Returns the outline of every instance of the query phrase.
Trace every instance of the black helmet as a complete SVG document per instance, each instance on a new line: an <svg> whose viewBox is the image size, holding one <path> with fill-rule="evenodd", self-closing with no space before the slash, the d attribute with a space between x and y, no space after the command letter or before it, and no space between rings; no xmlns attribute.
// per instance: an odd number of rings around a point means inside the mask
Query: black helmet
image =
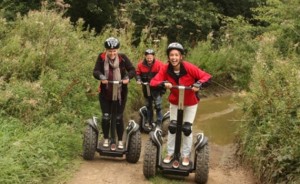
<svg viewBox="0 0 300 184"><path fill-rule="evenodd" d="M169 55L170 51L174 49L175 49L181 52L181 54L184 54L184 48L183 47L180 43L176 42L172 42L174 43L170 43L167 49L167 55Z"/></svg>
<svg viewBox="0 0 300 184"><path fill-rule="evenodd" d="M146 49L145 53L143 54L147 55L150 54L155 55L155 51L152 49Z"/></svg>
<svg viewBox="0 0 300 184"><path fill-rule="evenodd" d="M120 42L118 41L119 40L113 37L108 37L110 38L106 39L104 45L106 49L118 49L120 46Z"/></svg>

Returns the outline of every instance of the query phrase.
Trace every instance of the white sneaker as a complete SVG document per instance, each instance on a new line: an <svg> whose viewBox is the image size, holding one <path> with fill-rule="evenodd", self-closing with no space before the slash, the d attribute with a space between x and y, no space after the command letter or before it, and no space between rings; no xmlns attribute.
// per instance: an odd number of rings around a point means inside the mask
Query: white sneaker
<svg viewBox="0 0 300 184"><path fill-rule="evenodd" d="M169 163L170 163L173 158L173 156L168 155L164 158L163 162L168 164Z"/></svg>
<svg viewBox="0 0 300 184"><path fill-rule="evenodd" d="M103 146L104 147L108 147L109 146L109 142L108 139L104 139Z"/></svg>
<svg viewBox="0 0 300 184"><path fill-rule="evenodd" d="M124 142L120 141L118 143L118 149L123 149L124 148L123 143Z"/></svg>
<svg viewBox="0 0 300 184"><path fill-rule="evenodd" d="M189 157L183 157L182 160L182 165L184 166L188 166L189 164Z"/></svg>

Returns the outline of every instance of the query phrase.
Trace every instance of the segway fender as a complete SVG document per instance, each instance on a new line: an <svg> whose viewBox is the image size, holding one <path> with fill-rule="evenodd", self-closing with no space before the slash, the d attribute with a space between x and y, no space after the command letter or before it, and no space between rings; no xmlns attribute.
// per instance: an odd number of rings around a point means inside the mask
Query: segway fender
<svg viewBox="0 0 300 184"><path fill-rule="evenodd" d="M143 131L147 132L147 133L151 131L151 128L146 126L145 126L147 118L148 118L147 115L147 107L145 106L141 107L139 110L139 114L141 118L140 126Z"/></svg>
<svg viewBox="0 0 300 184"><path fill-rule="evenodd" d="M163 142L162 137L162 130L158 129L154 129L156 130L152 131L149 133L151 141L157 146L157 150L159 155L161 154L162 146ZM161 165L162 161L161 156L159 156L158 159L158 165Z"/></svg>
<svg viewBox="0 0 300 184"><path fill-rule="evenodd" d="M162 138L162 131L159 129L155 129L155 130L150 132L149 135L150 135L150 139L158 146L161 146L163 141Z"/></svg>
<svg viewBox="0 0 300 184"><path fill-rule="evenodd" d="M163 122L168 119L170 118L170 111L167 111L163 116L162 122Z"/></svg>
<svg viewBox="0 0 300 184"><path fill-rule="evenodd" d="M139 126L134 120L130 120L128 125L126 129L128 135L133 134L131 133L135 132L139 130Z"/></svg>
<svg viewBox="0 0 300 184"><path fill-rule="evenodd" d="M99 133L99 131L97 121L97 117L93 116L93 118L91 119L89 119L85 122L90 126L98 133Z"/></svg>
<svg viewBox="0 0 300 184"><path fill-rule="evenodd" d="M197 136L197 140L195 144L195 150L201 149L202 147L208 143L208 138L204 136L204 134L203 133L199 133Z"/></svg>
<svg viewBox="0 0 300 184"><path fill-rule="evenodd" d="M146 118L147 114L147 108L148 107L144 106L139 109L139 113L141 117Z"/></svg>
<svg viewBox="0 0 300 184"><path fill-rule="evenodd" d="M129 123L127 127L126 128L127 135L126 142L129 143L130 138L133 133L139 131L139 127L140 128L138 124L133 120L129 120ZM128 149L128 143L126 146L126 149Z"/></svg>

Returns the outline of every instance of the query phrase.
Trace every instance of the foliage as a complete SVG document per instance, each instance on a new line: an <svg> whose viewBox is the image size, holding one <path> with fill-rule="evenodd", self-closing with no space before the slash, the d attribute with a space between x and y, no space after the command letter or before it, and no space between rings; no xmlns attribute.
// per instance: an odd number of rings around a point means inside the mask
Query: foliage
<svg viewBox="0 0 300 184"><path fill-rule="evenodd" d="M11 118L6 119L8 120L1 121L0 137L2 138L0 151L2 155L0 160L2 164L0 166L1 171L0 174L0 183L44 183L52 180L69 165L72 159L77 156L77 151L82 147L79 143L79 139L73 127L65 124L61 125L52 124L49 126L40 126L30 129L25 128L19 120Z"/></svg>
<svg viewBox="0 0 300 184"><path fill-rule="evenodd" d="M96 32L101 32L106 25L109 24L113 24L115 19L115 8L113 2L110 0L87 0L83 1L79 0L66 0L63 2L70 4L70 6L67 10L66 12L66 16L69 16L71 21L75 24L80 18L84 19L84 27L89 29L91 28L96 30Z"/></svg>
<svg viewBox="0 0 300 184"><path fill-rule="evenodd" d="M275 44L275 48L279 48L279 52L285 56L295 53L299 55L300 53L300 49L299 45L300 39L300 31L299 33L300 25L300 21L298 17L300 12L299 5L300 7L300 2L296 0L285 1L283 0L267 0L265 6L261 6L255 9L254 12L255 18L260 21L268 23L268 30L272 32L277 38Z"/></svg>
<svg viewBox="0 0 300 184"><path fill-rule="evenodd" d="M0 183L43 183L56 177L62 171L71 166L71 160L75 159L81 150L80 142L81 130L83 126L84 119L94 114L99 114L97 100L95 93L97 84L96 80L91 80L91 69L94 65L96 55L94 50L99 46L93 32L82 32L82 22L78 21L78 27L73 27L68 19L63 19L61 15L51 11L44 10L40 12L34 11L23 17L18 16L15 21L7 24L5 19L1 19L1 25L0 60L0 108L1 130L0 134L1 140L1 162Z"/></svg>
<svg viewBox="0 0 300 184"><path fill-rule="evenodd" d="M240 153L253 167L255 171L263 183L291 183L299 181L300 167L300 144L299 140L300 132L299 125L300 127L300 83L299 66L295 59L281 59L278 50L272 47L275 40L266 35L257 56L258 63L254 65L249 94L245 97L243 105L245 123L242 124L240 132Z"/></svg>
<svg viewBox="0 0 300 184"><path fill-rule="evenodd" d="M240 15L249 19L253 18L252 17L252 13L251 9L257 7L265 2L265 0L209 0L214 3L217 8L218 6L219 12L227 16L234 17L235 17Z"/></svg>
<svg viewBox="0 0 300 184"><path fill-rule="evenodd" d="M256 38L261 34L263 29L259 27L255 27L251 25L241 17L237 17L236 19L231 18L227 18L223 21L226 26L217 32L213 32L208 35L207 41L198 42L196 46L192 50L188 52L187 59L213 75L213 80L226 86L230 86L239 89L247 89L251 73L251 69L255 61L255 57L258 42ZM218 36L213 36L216 34L221 34Z"/></svg>
<svg viewBox="0 0 300 184"><path fill-rule="evenodd" d="M215 7L212 4L205 0L197 1L174 1L170 0L164 1L156 0L158 1L140 1L128 2L124 5L124 9L128 18L134 22L137 26L135 37L139 37L141 30L147 27L150 31L146 38L154 40L159 38L163 35L167 35L169 42L178 41L184 43L190 43L197 40L201 39L206 38L206 36L214 27L218 27L218 14ZM139 40L142 42L145 40Z"/></svg>
<svg viewBox="0 0 300 184"><path fill-rule="evenodd" d="M19 13L22 15L26 14L29 10L38 9L41 7L41 3L40 0L22 1L24 0L19 1L7 0L3 0L0 4L1 10L2 8L5 10L4 13L4 17L9 20L14 20L16 16L17 13Z"/></svg>

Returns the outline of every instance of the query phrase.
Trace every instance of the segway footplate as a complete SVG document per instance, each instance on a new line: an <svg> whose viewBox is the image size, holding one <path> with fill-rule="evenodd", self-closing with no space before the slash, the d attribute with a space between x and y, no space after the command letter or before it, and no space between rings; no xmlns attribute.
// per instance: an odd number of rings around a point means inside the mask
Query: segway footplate
<svg viewBox="0 0 300 184"><path fill-rule="evenodd" d="M100 142L97 147L97 150L101 156L105 156L118 157L123 157L124 153L125 155L125 150L123 149L116 148L116 150L111 150L110 147L103 147L103 146Z"/></svg>
<svg viewBox="0 0 300 184"><path fill-rule="evenodd" d="M183 166L180 161L180 164L178 168L173 168L172 163L173 165L173 161L169 163L168 164L164 163L161 164L161 167L163 174L169 174L173 175L188 176L190 172L191 173L193 169L193 164L191 160L188 166Z"/></svg>

